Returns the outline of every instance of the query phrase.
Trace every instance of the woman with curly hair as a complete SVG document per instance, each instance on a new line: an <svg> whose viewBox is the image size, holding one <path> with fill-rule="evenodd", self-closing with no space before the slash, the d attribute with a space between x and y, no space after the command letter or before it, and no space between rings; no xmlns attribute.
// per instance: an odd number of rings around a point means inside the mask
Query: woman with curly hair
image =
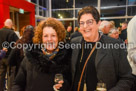
<svg viewBox="0 0 136 91"><path fill-rule="evenodd" d="M53 18L48 18L44 21L40 22L35 31L34 37L33 40L34 45L32 50L26 50L25 53L25 57L22 62L20 69L15 79L13 89L12 87L12 91L55 91L68 91L69 85L71 80L70 67L70 55L68 55L68 52L71 52L66 49L59 48L59 42L64 42L65 38L65 29L62 23L59 21ZM55 74L59 74L58 73L63 75L63 80L59 81L56 85L54 81ZM42 45L42 48L36 47L35 48L35 46Z"/></svg>

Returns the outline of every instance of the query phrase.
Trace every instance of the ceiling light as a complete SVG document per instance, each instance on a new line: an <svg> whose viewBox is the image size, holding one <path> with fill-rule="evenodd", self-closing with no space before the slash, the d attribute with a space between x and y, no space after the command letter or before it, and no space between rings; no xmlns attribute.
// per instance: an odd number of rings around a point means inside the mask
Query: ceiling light
<svg viewBox="0 0 136 91"><path fill-rule="evenodd" d="M60 16L60 14L57 15Z"/></svg>
<svg viewBox="0 0 136 91"><path fill-rule="evenodd" d="M61 19L64 17L60 16Z"/></svg>

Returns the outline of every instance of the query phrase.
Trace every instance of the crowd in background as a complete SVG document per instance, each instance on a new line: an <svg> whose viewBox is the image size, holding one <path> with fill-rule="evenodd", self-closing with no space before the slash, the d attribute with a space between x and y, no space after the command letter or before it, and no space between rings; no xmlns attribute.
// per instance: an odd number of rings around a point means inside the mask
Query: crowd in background
<svg viewBox="0 0 136 91"><path fill-rule="evenodd" d="M66 29L60 21L54 18L48 18L42 21L35 27L31 25L27 25L23 27L20 31L17 31L16 26L14 26L11 19L6 19L4 23L4 27L0 31L0 91L3 91L7 89L7 91L93 91L95 90L102 91L97 89L98 82L99 83L107 84L104 91L136 91L136 42L135 38L136 30L136 15L130 22L126 21L122 22L120 27L117 28L114 21L110 21L106 20L101 21L97 9L92 6L88 6L81 9L78 13L78 21L79 27L72 28L72 26L68 26ZM115 49L106 49L102 48L98 49L96 47L96 42L100 42L102 44L124 44L126 48L122 49L121 48ZM64 41L64 44L74 44L79 43L81 44L81 48L69 49L65 48L59 48L59 43ZM63 74L63 80L59 80L56 84L54 80L56 74ZM3 47L3 43L5 43L5 41L9 43L16 42L12 45L15 49ZM36 45L31 48L23 49L23 47L19 48L18 45L23 46L24 44L31 45ZM92 48L85 49L86 43L92 45ZM43 47L41 48L37 45L42 45L43 43ZM133 47L129 45L133 43Z"/></svg>

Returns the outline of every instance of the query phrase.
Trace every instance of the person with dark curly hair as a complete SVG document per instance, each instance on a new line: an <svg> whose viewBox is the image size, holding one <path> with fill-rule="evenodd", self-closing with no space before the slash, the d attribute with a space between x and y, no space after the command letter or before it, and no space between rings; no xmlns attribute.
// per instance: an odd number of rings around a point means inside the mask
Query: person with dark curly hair
<svg viewBox="0 0 136 91"><path fill-rule="evenodd" d="M127 54L125 50L123 48L115 46L116 45L121 45L121 42L116 39L111 38L105 35L103 35L103 33L99 31L100 21L100 16L96 8L92 6L87 6L83 8L78 12L78 22L80 27L80 31L82 35L81 37L73 38L71 41L71 43L81 43L82 45L82 47L81 48L73 49L72 52L72 58L71 62L72 70L73 88L72 91L119 91L130 91L132 84L133 86L133 81L134 79L132 75L132 70L128 62L127 58ZM115 47L110 47L110 45L114 46ZM101 87L96 87L99 86L100 86L101 83ZM104 46L106 45L107 47Z"/></svg>
<svg viewBox="0 0 136 91"><path fill-rule="evenodd" d="M25 26L23 35L21 39L20 39L16 42L14 48L16 48L12 50L8 58L9 65L12 67L12 66L16 66L15 77L17 73L20 66L20 64L22 60L24 57L24 50L23 45L25 44L30 45L28 44L32 44L32 39L34 35L34 27L30 25L26 25L28 26Z"/></svg>
<svg viewBox="0 0 136 91"><path fill-rule="evenodd" d="M12 91L55 91L53 90L58 91L59 88L59 91L68 91L69 89L71 78L70 71L70 55L68 55L69 50L59 48L59 42L64 42L66 34L65 33L65 29L62 23L59 21L53 18L48 18L45 20L40 22L35 31L35 33L33 39L34 46L33 46L32 50L25 50L25 57L22 62L19 70L14 82L14 87L13 85ZM56 85L54 81L55 74L62 74L63 76L63 80L60 80ZM41 49L37 46L42 45Z"/></svg>
<svg viewBox="0 0 136 91"><path fill-rule="evenodd" d="M17 41L14 46L14 50L13 48L8 58L8 63L11 69L12 67L12 70L10 70L9 75L9 76L13 78L9 80L12 82L13 82L15 77L16 77L16 73L17 74L21 63L24 57L24 52L25 46L22 45L28 45L32 44L32 39L34 35L34 27L30 25L28 25L24 28L24 32L22 38ZM11 88L7 88L10 89L12 88L12 83L10 87Z"/></svg>

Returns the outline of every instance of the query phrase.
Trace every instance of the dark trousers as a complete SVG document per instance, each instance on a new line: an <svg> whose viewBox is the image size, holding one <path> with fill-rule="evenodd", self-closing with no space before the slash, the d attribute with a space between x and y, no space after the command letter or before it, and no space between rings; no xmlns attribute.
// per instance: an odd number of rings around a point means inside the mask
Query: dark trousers
<svg viewBox="0 0 136 91"><path fill-rule="evenodd" d="M5 77L7 73L7 91L11 91L12 83L13 85L14 75L14 69L16 68L12 67L13 68L9 67L7 60L7 58L2 58L4 59L0 60L0 91L4 91L6 83L5 85Z"/></svg>
<svg viewBox="0 0 136 91"><path fill-rule="evenodd" d="M133 75L135 79L134 82L133 87L132 85L131 91L136 91L136 75Z"/></svg>
<svg viewBox="0 0 136 91"><path fill-rule="evenodd" d="M4 91L5 83L5 78L7 71L7 66L8 68L7 63L7 59L6 58L2 58L4 59L0 60L0 91Z"/></svg>

